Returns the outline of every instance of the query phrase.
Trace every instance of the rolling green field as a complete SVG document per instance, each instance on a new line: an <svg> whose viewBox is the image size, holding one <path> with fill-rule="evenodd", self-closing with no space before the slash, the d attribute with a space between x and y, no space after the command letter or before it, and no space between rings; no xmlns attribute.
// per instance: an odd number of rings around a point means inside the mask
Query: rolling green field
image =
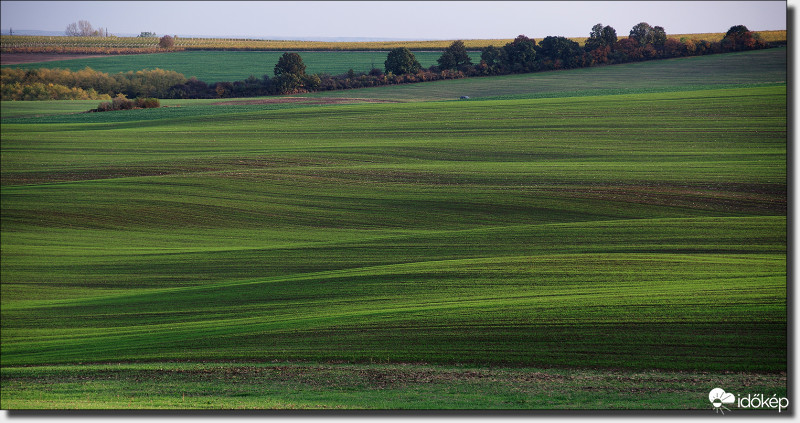
<svg viewBox="0 0 800 423"><path fill-rule="evenodd" d="M260 79L264 74L274 77L273 70L283 52L278 51L268 52L256 51L252 52L197 51L191 52L160 53L86 58L2 66L27 69L40 68L58 68L76 71L89 67L95 70L107 73L115 73L157 68L179 72L188 77L194 76L198 79L210 83L224 81L245 80L250 74ZM307 68L307 73L327 73L333 75L347 73L349 69L359 72L368 72L373 66L382 70L387 56L387 51L360 52L356 51L338 52L328 52L322 51L304 52L299 52ZM437 60L441 55L441 51L413 52L417 59L424 68L437 64ZM478 63L480 59L480 52L470 52L473 63Z"/></svg>
<svg viewBox="0 0 800 423"><path fill-rule="evenodd" d="M378 408L382 409L481 410L505 409L590 410L602 409L696 410L697 415L712 413L707 399L709 388L717 386L740 386L744 380L751 391L786 394L786 377L761 377L745 379L741 373L700 374L657 370L641 371L500 367L438 366L418 364L274 363L122 363L74 366L21 367L3 370L4 403L9 402L20 408L166 409L308 409L323 410Z"/></svg>
<svg viewBox="0 0 800 423"><path fill-rule="evenodd" d="M397 99L403 103L213 105L210 101L174 103L183 107L89 114L59 114L60 102L44 102L35 109L14 111L18 103L2 103L2 344L3 408L240 408L709 408L708 390L721 384L733 392L786 393L787 348L786 287L786 98L785 49L530 75L451 81L345 92L347 97ZM458 94L466 80L480 101L424 101ZM413 98L413 89L431 87L430 97ZM611 80L645 74L649 82ZM676 68L704 71L675 76Z"/></svg>
<svg viewBox="0 0 800 423"><path fill-rule="evenodd" d="M353 90L332 91L304 95L312 97L356 97L368 99L396 100L400 101L445 100L456 99L465 95L473 99L509 99L588 96L619 94L665 92L733 87L773 85L786 85L786 51L783 47L756 51L644 62L560 71L430 82L423 84L408 84Z"/></svg>

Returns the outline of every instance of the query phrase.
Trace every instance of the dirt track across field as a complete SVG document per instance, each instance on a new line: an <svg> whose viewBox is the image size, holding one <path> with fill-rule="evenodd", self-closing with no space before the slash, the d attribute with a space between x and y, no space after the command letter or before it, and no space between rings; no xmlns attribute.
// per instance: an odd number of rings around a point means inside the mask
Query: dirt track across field
<svg viewBox="0 0 800 423"><path fill-rule="evenodd" d="M3 53L0 57L0 65L7 65L31 63L74 59L78 59L96 57L107 57L111 55L68 54L38 53Z"/></svg>

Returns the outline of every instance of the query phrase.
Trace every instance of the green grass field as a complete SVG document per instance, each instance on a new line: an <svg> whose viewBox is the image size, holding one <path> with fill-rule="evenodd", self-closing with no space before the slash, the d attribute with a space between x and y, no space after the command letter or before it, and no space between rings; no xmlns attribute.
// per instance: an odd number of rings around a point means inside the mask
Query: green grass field
<svg viewBox="0 0 800 423"><path fill-rule="evenodd" d="M773 85L786 85L786 49L780 48L756 51L644 62L560 71L430 82L423 84L407 84L382 87L314 93L306 96L375 98L384 100L415 101L452 100L465 95L475 99L507 99L586 96L639 93L666 92L733 87Z"/></svg>
<svg viewBox="0 0 800 423"><path fill-rule="evenodd" d="M95 70L107 73L115 73L157 68L179 72L188 77L194 76L203 81L210 82L243 80L251 75L260 78L264 75L274 76L274 68L283 52L260 52L193 51L187 52L162 53L85 58L2 66L27 69L40 68L57 68L78 71L88 66ZM382 70L387 56L387 51L361 52L357 51L335 52L316 51L310 52L299 52L307 68L307 73L327 73L333 75L344 74L351 68L356 72L368 72L373 66ZM413 53L424 68L437 64L437 60L441 55L441 51L426 51ZM480 62L480 52L470 52L474 64Z"/></svg>
<svg viewBox="0 0 800 423"><path fill-rule="evenodd" d="M591 410L602 409L697 410L698 415L712 413L707 397L709 390L717 386L739 386L747 382L749 390L786 395L786 377L763 377L747 379L743 373L705 374L663 371L637 371L572 369L453 366L436 366L420 364L275 363L120 363L95 365L28 367L2 370L4 392L3 401L25 408L54 407L58 408L129 409L265 409L381 409L482 410L505 409Z"/></svg>
<svg viewBox="0 0 800 423"><path fill-rule="evenodd" d="M387 87L384 97L410 100L415 87L431 86L432 97L449 98L469 81L483 101L419 101L379 104L214 106L208 102L184 102L182 107L92 114L57 114L70 108L50 101L27 111L3 102L2 181L2 399L4 408L572 408L709 409L708 390L723 383L732 392L785 395L787 363L786 272L786 122L785 49L728 55L532 75ZM610 95L612 76L642 74L646 68L652 90L632 82L626 94ZM378 89L347 91L349 98L379 98ZM679 78L666 78L680 67L705 70ZM557 85L570 80L571 94L558 95Z"/></svg>

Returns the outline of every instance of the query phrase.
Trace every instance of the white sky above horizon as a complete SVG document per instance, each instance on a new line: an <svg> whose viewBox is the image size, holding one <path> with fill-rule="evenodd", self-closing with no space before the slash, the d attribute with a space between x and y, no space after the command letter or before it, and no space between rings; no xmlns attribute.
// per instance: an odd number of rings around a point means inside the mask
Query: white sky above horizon
<svg viewBox="0 0 800 423"><path fill-rule="evenodd" d="M149 31L159 34L246 37L293 36L309 38L318 37L359 37L421 39L468 39L513 38L521 33L535 39L550 35L587 36L595 23L614 26L619 36L625 36L636 23L643 22L664 27L669 34L723 32L733 25L744 25L753 31L786 29L787 1L385 1L157 1L0 1L0 27L6 34L8 28L23 30L63 31L72 21L87 20L95 27L108 28L109 33L132 34Z"/></svg>

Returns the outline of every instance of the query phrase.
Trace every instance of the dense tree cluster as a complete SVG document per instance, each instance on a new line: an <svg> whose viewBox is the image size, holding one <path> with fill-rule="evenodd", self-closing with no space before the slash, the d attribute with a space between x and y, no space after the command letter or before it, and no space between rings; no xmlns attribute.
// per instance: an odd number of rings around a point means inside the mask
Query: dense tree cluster
<svg viewBox="0 0 800 423"><path fill-rule="evenodd" d="M654 59L699 55L762 48L767 47L766 43L760 42L757 36L742 26L732 27L721 42L713 42L684 38L678 40L667 37L665 29L642 22L633 27L626 38L619 39L614 28L600 24L594 25L583 47L564 37L546 37L537 44L533 40L521 35L512 42L500 48L492 46L483 49L481 53L481 62L472 69L465 69L467 75L490 75L573 68L609 64L614 64Z"/></svg>
<svg viewBox="0 0 800 423"><path fill-rule="evenodd" d="M2 69L2 100L59 99L73 98L106 99L119 93L129 97L187 98L224 98L274 95L368 87L468 77L578 68L599 65L747 50L768 47L758 36L741 25L731 27L720 42L683 38L679 40L667 37L664 28L643 22L634 26L626 38L618 38L616 29L599 23L593 26L584 46L564 37L548 36L538 42L521 34L503 47L488 46L481 51L479 63L473 64L463 42L457 40L444 50L437 65L424 69L411 51L403 47L389 51L383 70L375 68L367 72L350 71L340 75L308 74L300 54L284 53L272 70L274 76L264 75L260 78L252 75L243 81L208 83L173 72L159 69L110 75L87 68L77 72L44 69L34 70Z"/></svg>

